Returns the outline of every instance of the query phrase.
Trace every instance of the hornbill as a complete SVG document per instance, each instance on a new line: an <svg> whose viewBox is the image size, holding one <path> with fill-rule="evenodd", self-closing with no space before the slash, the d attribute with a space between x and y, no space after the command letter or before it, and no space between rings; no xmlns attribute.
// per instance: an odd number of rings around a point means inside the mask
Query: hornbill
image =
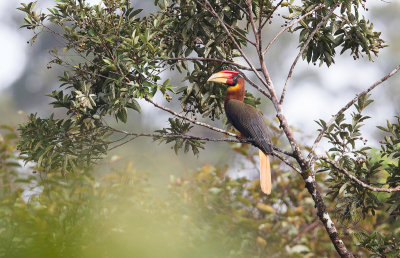
<svg viewBox="0 0 400 258"><path fill-rule="evenodd" d="M208 80L209 81L221 83L228 85L225 101L225 112L227 117L230 122L248 141L259 149L260 169L260 183L262 191L267 194L271 194L271 173L269 156L272 152L271 141L267 127L262 114L257 109L250 105L244 103L245 89L245 83L243 78L235 71L224 70L212 75Z"/></svg>

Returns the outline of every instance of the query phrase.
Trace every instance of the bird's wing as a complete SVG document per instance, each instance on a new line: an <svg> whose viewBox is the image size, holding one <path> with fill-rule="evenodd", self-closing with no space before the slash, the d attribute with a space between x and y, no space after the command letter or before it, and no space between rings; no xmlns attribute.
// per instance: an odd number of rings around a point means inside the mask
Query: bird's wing
<svg viewBox="0 0 400 258"><path fill-rule="evenodd" d="M229 100L225 105L225 109L228 119L236 129L240 132L247 138L257 147L267 154L272 153L271 142L267 126L262 115L258 110L251 106L240 101L236 100Z"/></svg>

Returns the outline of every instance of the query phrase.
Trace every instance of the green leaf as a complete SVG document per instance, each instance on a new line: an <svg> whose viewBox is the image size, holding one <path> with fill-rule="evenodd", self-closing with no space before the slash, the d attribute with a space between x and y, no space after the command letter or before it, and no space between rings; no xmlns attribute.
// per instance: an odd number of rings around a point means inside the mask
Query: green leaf
<svg viewBox="0 0 400 258"><path fill-rule="evenodd" d="M127 113L126 108L123 108L119 109L119 110L116 115L118 119L125 123L127 122Z"/></svg>
<svg viewBox="0 0 400 258"><path fill-rule="evenodd" d="M138 112L139 113L141 113L141 108L139 104L135 99L131 99L130 102L127 103L127 107L132 109Z"/></svg>

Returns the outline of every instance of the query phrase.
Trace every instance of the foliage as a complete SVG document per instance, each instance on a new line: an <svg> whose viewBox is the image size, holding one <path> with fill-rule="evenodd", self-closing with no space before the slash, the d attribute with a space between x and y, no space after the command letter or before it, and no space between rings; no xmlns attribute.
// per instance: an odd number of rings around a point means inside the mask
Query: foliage
<svg viewBox="0 0 400 258"><path fill-rule="evenodd" d="M85 171L81 173L68 173L68 180L57 172L39 173L45 177L15 178L11 181L25 182L3 194L0 203L0 257L107 257L111 256L126 257L136 256L167 257L268 257L272 254L279 254L288 257L297 257L303 254L317 254L329 256L336 252L329 244L329 240L320 224L316 223L312 211L313 204L308 195L302 188L300 179L288 171L278 169L279 179L270 198L260 192L258 181L251 181L245 178L232 178L227 175L227 168L220 168L209 165L192 172L184 178L171 177L169 190L149 185L147 175L137 172L129 162L125 169L112 171L102 178L95 178ZM12 173L13 169L11 167L1 171L2 176ZM9 141L6 146L11 151L15 152L15 146ZM41 189L38 194L33 193L31 188Z"/></svg>
<svg viewBox="0 0 400 258"><path fill-rule="evenodd" d="M367 152L371 148L366 146L367 140L361 137L361 128L365 120L370 117L360 114L372 102L367 94L365 97L361 98L356 106L356 111L351 114L352 118L351 122L346 122L344 114L339 115L331 126L327 130L324 136L328 139L332 146L329 150L329 157L338 161L341 166L349 171L354 171L354 174L361 180L370 184L373 177L377 173L380 166L380 162L372 161ZM332 178L328 180L331 184L329 193L333 199L337 198L340 204L337 210L340 214L339 218L343 220L358 220L359 210L364 216L370 212L374 215L374 211L381 205L375 195L363 187L352 181L347 180L345 175L329 165L325 164L320 164L323 169L327 167L331 169L329 174ZM318 124L323 127L327 124L321 119ZM360 148L360 141L362 147Z"/></svg>
<svg viewBox="0 0 400 258"><path fill-rule="evenodd" d="M199 148L204 149L203 145L204 141L192 139L182 139L184 138L178 139L170 138L156 137L152 137L160 143L164 142L168 143L173 141L175 142L173 149L177 155L179 149L184 148L184 152L187 153L189 150L191 148L194 155L198 155L199 151ZM185 122L182 120L169 118L170 128L165 128L161 130L157 130L155 131L163 135L185 135L193 126L190 125L190 123Z"/></svg>
<svg viewBox="0 0 400 258"><path fill-rule="evenodd" d="M22 156L27 161L32 160L36 161L36 169L46 172L57 170L64 174L68 171L74 171L81 167L90 167L97 157L101 157L106 152L108 145L106 138L107 131L102 128L96 121L91 121L81 118L77 120L71 119L54 119L53 114L47 119L41 119L35 114L29 116L29 123L20 126L19 130L25 137L18 142L18 147Z"/></svg>
<svg viewBox="0 0 400 258"><path fill-rule="evenodd" d="M7 125L1 125L0 130L0 180L1 178L0 185L1 192L0 193L0 197L7 195L11 193L13 189L13 178L16 174L16 170L20 165L15 161L16 157L16 147L18 136L14 128Z"/></svg>
<svg viewBox="0 0 400 258"><path fill-rule="evenodd" d="M399 235L391 234L384 236L380 233L374 232L370 234L367 232L361 232L356 235L360 242L360 245L363 246L372 252L371 257L396 257L400 253L399 240Z"/></svg>
<svg viewBox="0 0 400 258"><path fill-rule="evenodd" d="M362 111L373 102L368 94L360 98L355 106L356 111L351 114L352 118L351 122L347 122L343 114L337 117L335 121L328 129L324 135L333 146L329 150L329 158L338 162L344 168L362 181L372 186L380 187L385 186L393 188L399 185L399 159L398 150L400 121L398 117L395 124L387 120L387 127L377 126L381 131L385 132L384 140L380 141L382 150L373 150L368 144L368 140L363 138L360 130L364 121L370 117L363 115ZM328 194L337 202L336 211L342 222L357 222L365 219L369 216L377 216L380 220L393 224L394 228L398 228L398 220L400 201L398 192L386 193L372 191L351 180L334 166L326 162L320 162L319 167L320 173L328 172L330 177L327 181L330 190ZM360 245L378 255L391 255L400 253L394 238L398 237L398 232L385 235L373 232L362 231L356 234ZM326 125L325 121L321 120L317 122L322 128ZM377 211L382 211L377 215Z"/></svg>
<svg viewBox="0 0 400 258"><path fill-rule="evenodd" d="M68 119L57 121L53 117L38 119L32 115L28 123L21 130L25 142L19 146L22 152L31 154L26 156L26 160L38 162L39 170L44 160L43 168L49 163L45 160L55 160L70 165L79 163L80 158L88 161L100 158L107 149L107 136L101 128L106 127L102 119L111 114L118 121L126 122L128 118L127 110L131 109L140 112L140 106L137 100L146 96L151 98L157 93L161 93L168 101L179 99L185 113L190 113L194 116L208 117L213 120L218 119L223 112L223 98L224 88L205 82L212 72L231 67L236 69L234 65L214 60L222 60L234 62L234 58L241 56L239 49L249 44L245 37L249 34L250 26L240 22L246 19L249 23L244 1L212 1L211 6L222 18L225 26L229 27L234 33L228 34L215 16L206 8L203 1L154 1L160 10L143 17L137 16L142 10L132 8L127 0L110 1L106 0L100 5L89 5L82 0L61 0L47 13L38 13L35 9L35 3L22 4L21 10L27 14L24 27L34 30L35 34L32 44L41 31L51 32L65 41L64 48L50 50L51 55L55 58L49 63L59 64L66 67L64 74L60 78L60 87L48 95L53 98L53 108L67 108ZM340 17L332 15L324 26L316 33L303 54L309 62L321 61L330 65L333 61L336 48L341 48L342 52L349 48L357 58L362 50L371 58L371 52L377 54L382 42L377 32L373 32L371 24L358 15L358 9L363 1L341 1ZM89 149L75 146L66 135L58 130L48 130L46 137L51 138L60 145L62 150L74 149L74 153L66 158L60 157L61 151L46 151L51 145L39 147L33 150L29 147L36 145L41 136L39 132L51 123L70 124L76 131L76 137L84 138L88 134L92 135ZM252 1L253 16L269 18L276 8L287 9L290 15L284 17L288 20L292 20L316 7L320 1L304 1L302 6L296 6L290 2L276 7L269 1L264 1L262 13L260 10L260 1ZM305 42L309 34L327 13L335 1L326 1L327 6L316 11L315 15L307 16L293 31L300 30L300 46ZM160 73L166 69L177 70L184 75L183 80L187 86L179 87L176 91L167 79L162 83ZM260 102L247 92L246 102L256 105ZM186 141L194 151L201 146L200 142L191 143ZM182 144L181 139L169 138L168 142L175 139L175 147ZM92 128L98 128L101 132L91 132ZM198 56L197 60L184 59ZM102 146L99 150L93 146Z"/></svg>
<svg viewBox="0 0 400 258"><path fill-rule="evenodd" d="M125 169L107 174L104 178L95 178L85 171L81 173L68 173L68 180L57 172L39 173L46 176L38 178L32 177L25 180L17 178L18 182L25 182L3 194L0 203L0 257L19 257L23 256L36 257L96 257L144 255L155 257L185 257L189 254L193 257L229 257L258 256L278 251L288 255L311 250L306 245L314 243L297 237L300 233L300 227L310 220L311 212L302 213L306 206L313 206L305 192L299 193L294 188L288 187L291 180L297 181L291 172L281 171L285 180L280 183L271 199L260 193L259 184L244 178L233 179L226 175L227 170L208 165L192 173L186 178L171 178L168 194L161 193L147 183L147 176L136 172L129 163ZM287 192L280 208L272 207L274 200L280 199L281 191ZM11 153L15 152L15 143L8 141L2 144ZM1 176L13 174L13 167L1 169ZM35 195L26 183L31 183L32 188L40 188L41 192ZM266 243L276 243L276 248L270 250L266 249ZM286 223L287 217L291 218L292 223ZM281 234L286 236L279 241ZM13 138L10 133L6 138ZM297 206L293 209L289 208L293 205ZM305 197L299 199L299 194ZM269 235L270 231L277 232Z"/></svg>
<svg viewBox="0 0 400 258"><path fill-rule="evenodd" d="M43 193L26 203L21 198L21 192L16 191L6 197L4 224L14 226L3 230L9 240L2 250L9 253L10 241L17 241L21 248L12 251L23 253L34 243L62 234L50 246L55 248L48 252L83 252L87 255L106 254L108 250L97 248L113 237L126 244L130 235L123 232L136 226L128 225L128 229L116 226L94 241L88 239L98 230L93 214L100 214L99 219L112 225L128 221L131 214L152 215L156 206L163 210L155 216L165 218L164 223L174 225L166 228L156 220L151 222L169 232L177 232L178 242L190 240L189 249L170 250L176 257L197 249L199 244L207 246L222 238L218 245L211 245L217 256L258 256L276 253L283 255L317 255L332 256L334 252L327 235L322 234L317 223L311 220L314 205L336 248L339 242L347 254L343 241L329 231L331 221L324 201L335 208L337 218L344 222L358 222L368 230L360 231L351 226L339 229L341 233L365 232L357 235L357 240L351 237L343 237L346 242L356 241L372 253L383 254L397 250L389 235L380 236L368 233L377 226L397 227L395 219L400 206L398 193L376 193L347 178L338 167L326 160L319 161L317 181L330 196L330 200L318 199L316 183L300 154L300 147L291 137L290 128L280 112L286 85L279 104L266 68L259 37L263 28L271 23L275 12L286 13L274 21L292 32L298 31L300 55L308 62L333 65L336 52L349 53L356 59L365 54L370 60L385 46L379 32L373 31L373 24L358 14L361 9L368 11L363 0L301 1L301 5L296 5L293 0L287 2L228 0L210 1L206 0L154 0L157 11L143 15L142 10L133 8L129 0L104 0L99 5L89 5L83 0L60 0L46 13L37 13L34 3L23 4L19 9L26 14L24 27L34 31L32 44L42 32L48 32L63 40L64 46L49 51L53 58L49 66L56 64L65 68L58 88L48 95L53 99L52 107L66 109L65 118L40 118L33 113L18 129L22 135L17 147L26 162L35 161L35 169L47 177L43 181ZM259 194L256 186L245 179L230 179L222 168L206 167L191 177L173 183L172 199L182 201L181 205L146 195L150 188L137 183L131 173L99 184L90 175L89 168L106 154L110 146L120 141L110 137L117 131L104 122L111 117L122 123L128 122L128 110L141 113L140 101L147 101L179 118L169 118L169 126L147 135L160 142L171 143L175 153L180 149L198 154L205 141L198 137L190 138L192 124L205 125L197 121L219 120L223 112L225 88L206 82L211 74L223 69L262 71L265 79L259 78L269 92L259 90L272 101L293 151L287 158L294 158L299 164L311 198L292 174L278 177L275 195L267 199ZM349 121L340 112L332 125L320 119L321 132L332 146L327 153L329 161L334 161L361 181L373 187L395 187L399 186L398 151L399 122L379 128L387 134L380 153L376 156L359 130L368 117L361 113L372 102L367 95L360 96ZM239 64L237 58L247 59L243 49L252 45L256 46L261 68ZM177 87L162 78L163 71L179 71L183 86ZM176 112L153 102L157 94L168 102L178 103L182 110ZM37 231L39 225L49 231L37 237L22 229L32 227ZM246 91L245 102L255 106L261 103L260 99ZM149 230L145 229L137 238L152 238ZM286 173L283 164L279 162L274 170ZM48 218L36 225L28 218ZM250 161L248 150L238 148ZM19 238L8 237L15 232L24 236ZM80 237L81 249L73 249ZM290 71L286 83L290 78L297 58ZM354 253L365 253L350 247ZM120 210L127 206L134 210ZM193 207L188 212L179 210ZM156 243L166 240L158 237ZM36 254L47 255L38 250ZM288 23L297 24L293 28ZM125 182L130 177L133 181Z"/></svg>
<svg viewBox="0 0 400 258"><path fill-rule="evenodd" d="M269 257L273 255L288 257L298 257L306 255L334 256L335 252L320 222L314 218L312 200L302 186L301 178L292 173L277 160L273 161L275 176L272 195L266 196L261 192L258 180L250 180L246 178L231 178L228 174L228 167L218 167L207 165L183 177L171 176L168 190L150 185L148 175L136 172L130 162L122 170L115 170L100 178L93 177L89 171L78 173L67 173L67 179L58 172L38 173L44 177L29 177L25 179L14 172L15 156L3 156L11 166L3 167L0 174L2 178L9 177L12 187L2 193L0 200L0 257L77 257L106 257L111 256L128 257L132 256L173 257L205 257ZM367 231L355 234L353 240L373 253L389 255L398 251L397 242L393 239L399 232L388 233L397 222L389 219L386 211L376 211L379 219L360 222L356 225L370 231L378 227L388 235L372 235ZM17 137L10 127L10 133L2 137L10 140L2 141L2 149L15 154ZM252 156L246 145L234 144L234 149L252 161ZM325 174L319 174L317 181L323 185L328 181ZM360 256L365 253L354 249ZM41 190L35 193L33 188Z"/></svg>
<svg viewBox="0 0 400 258"><path fill-rule="evenodd" d="M384 40L380 38L381 33L373 30L373 24L364 17L359 15L359 8L369 11L365 6L364 1L360 0L355 1L324 1L333 6L339 3L340 7L340 16L331 16L317 33L313 36L311 41L306 47L302 57L310 63L320 60L320 66L325 62L328 67L333 63L337 48L341 49L339 54L342 54L349 49L355 60L364 54L372 61L372 55L377 56L380 49L385 48ZM316 11L317 15L305 17L293 31L300 30L300 37L299 35L300 46L303 46L316 25L321 22L328 13L327 9L322 8ZM295 17L300 14L302 15L313 9L313 4L318 4L320 1L306 1L310 3L303 6L288 6L290 14L287 18Z"/></svg>

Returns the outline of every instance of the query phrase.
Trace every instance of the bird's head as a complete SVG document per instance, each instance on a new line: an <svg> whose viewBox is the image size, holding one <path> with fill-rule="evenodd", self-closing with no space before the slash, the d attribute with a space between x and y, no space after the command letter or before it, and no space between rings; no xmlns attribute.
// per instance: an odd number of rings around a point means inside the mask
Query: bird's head
<svg viewBox="0 0 400 258"><path fill-rule="evenodd" d="M238 80L240 77L239 72L226 70L224 70L213 74L207 81L216 82L225 84L229 86L234 86L238 84Z"/></svg>

